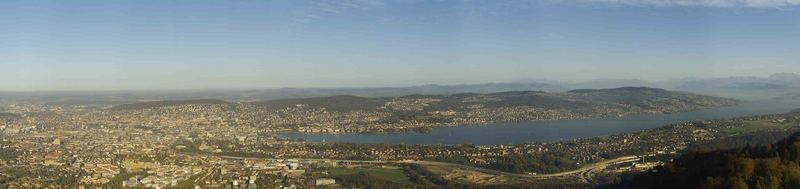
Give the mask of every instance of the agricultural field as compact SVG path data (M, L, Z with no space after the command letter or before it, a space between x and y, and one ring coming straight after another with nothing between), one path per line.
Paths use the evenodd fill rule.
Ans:
M335 177L342 176L358 174L361 172L363 172L369 175L378 177L382 179L396 183L401 184L413 185L414 183L410 181L410 178L405 174L403 170L398 167L381 167L359 168L346 168L341 167L337 168L330 169L330 175Z

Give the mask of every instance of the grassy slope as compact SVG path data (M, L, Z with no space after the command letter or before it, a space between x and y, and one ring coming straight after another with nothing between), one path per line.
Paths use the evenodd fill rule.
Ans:
M339 176L357 174L362 171L370 175L376 176L386 180L394 182L400 184L407 184L411 185L415 184L411 182L409 177L403 173L403 171L398 168L341 168L334 168L329 171L332 176Z

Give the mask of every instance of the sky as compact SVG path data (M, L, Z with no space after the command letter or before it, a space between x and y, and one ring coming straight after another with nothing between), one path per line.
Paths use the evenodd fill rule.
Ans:
M538 79L570 81L584 81L596 79L641 79L654 81L693 77L763 76L784 72L800 72L800 0L542 0L538 1L480 0L323 0L315 1L283 0L183 1L179 0L103 1L76 0L70 1L0 0L0 91L75 90L244 89L289 87L375 87L502 82Z

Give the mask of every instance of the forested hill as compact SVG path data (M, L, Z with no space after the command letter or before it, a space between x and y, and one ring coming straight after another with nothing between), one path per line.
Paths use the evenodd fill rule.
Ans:
M515 91L479 94L480 93L462 93L450 95L410 95L398 97L364 97L349 95L307 98L272 100L251 103L265 110L271 111L300 106L311 108L319 108L334 112L369 111L403 111L410 112L455 111L464 111L485 108L499 108L532 107L544 109L563 110L579 113L595 114L598 108L617 111L647 111L651 113L669 113L702 109L734 104L737 100L679 92L668 91L663 89L640 87L624 87L612 89L583 89L560 93L555 93L536 91ZM150 109L170 106L228 104L226 101L214 99L198 99L194 100L177 100L155 101L125 104L113 106L112 110L123 110Z
M773 144L723 151L695 152L684 155L674 161L647 173L637 176L631 180L607 188L652 188L656 189L693 188L705 189L720 188L742 189L753 188L775 189L780 188L800 188L800 133L795 133L784 139Z
M484 108L498 108L531 107L546 109L555 109L589 113L599 108L610 109L627 109L631 111L651 111L665 113L702 109L734 104L737 100L678 92L674 92L656 88L636 87L625 87L612 89L589 89L575 90L563 93L553 93L537 91L517 91L490 93L485 94L467 93L448 95L411 95L393 98L372 98L352 96L339 96L267 101L256 103L268 109L280 109L300 105L304 105L314 108L324 108L330 111L346 112L351 111L377 111L383 109L424 112L437 111L460 111Z
M479 94L475 93L464 93L449 95L412 95L397 97L366 97L347 95L252 102L240 102L232 103L220 100L179 100L146 102L113 106L110 111L144 111L161 116L212 117L220 118L234 116L242 116L239 121L268 126L277 129L304 132L379 132L424 131L432 127L479 124L520 122L544 120L569 120L624 116L638 114L653 114L683 112L720 107L734 104L739 101L731 99L668 91L662 89L626 87L613 89L591 90L580 90L558 93L535 91L515 91Z

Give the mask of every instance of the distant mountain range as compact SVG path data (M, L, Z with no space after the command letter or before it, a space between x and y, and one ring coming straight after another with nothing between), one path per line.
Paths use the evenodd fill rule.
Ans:
M687 79L667 81L658 83L658 86L669 89L683 91L687 91L704 94L709 94L723 96L735 97L745 99L765 99L781 97L787 94L800 94L800 74L781 73L772 75L768 77L733 77L723 78L701 79Z
M582 82L538 81L454 85L425 85L405 87L365 88L289 88L250 90L199 90L177 91L121 91L99 92L0 92L0 102L40 102L66 104L84 104L88 103L105 104L115 104L159 100L212 99L222 99L228 101L243 101L247 102L258 101L348 95L366 97L396 97L415 94L438 95L445 95L463 93L491 93L507 91L529 91L562 92L577 89L601 89L625 87L649 87L744 99L758 99L785 98L800 94L800 74L782 73L764 77L738 77L695 79L682 79L654 82L635 79L607 79Z
M800 74L782 73L764 77L738 77L695 79L681 79L653 82L636 79L605 79L582 82L536 81L458 85L429 85L405 87L383 88L349 88L327 89L304 89L290 88L246 91L247 96L262 100L294 98L303 97L317 97L341 95L350 95L370 97L392 97L416 94L447 94L470 93L490 93L506 91L529 91L562 92L577 89L604 89L626 87L642 87L661 88L670 90L748 99L767 99L790 94L800 94Z
M768 90L787 89L800 87L800 75L796 74L777 74L767 77L735 77L706 79L692 79L671 81L662 83L666 87L682 90L691 91L716 90L744 91L749 90Z
M580 88L595 89L610 88L630 86L639 86L661 88L672 90L702 93L729 93L733 94L737 93L768 92L789 92L798 91L800 88L800 74L786 73L782 73L764 77L744 77L742 76L736 77L695 79L691 78L651 82L636 79L598 80L583 82L570 83L566 82L550 82L553 84L567 88Z

